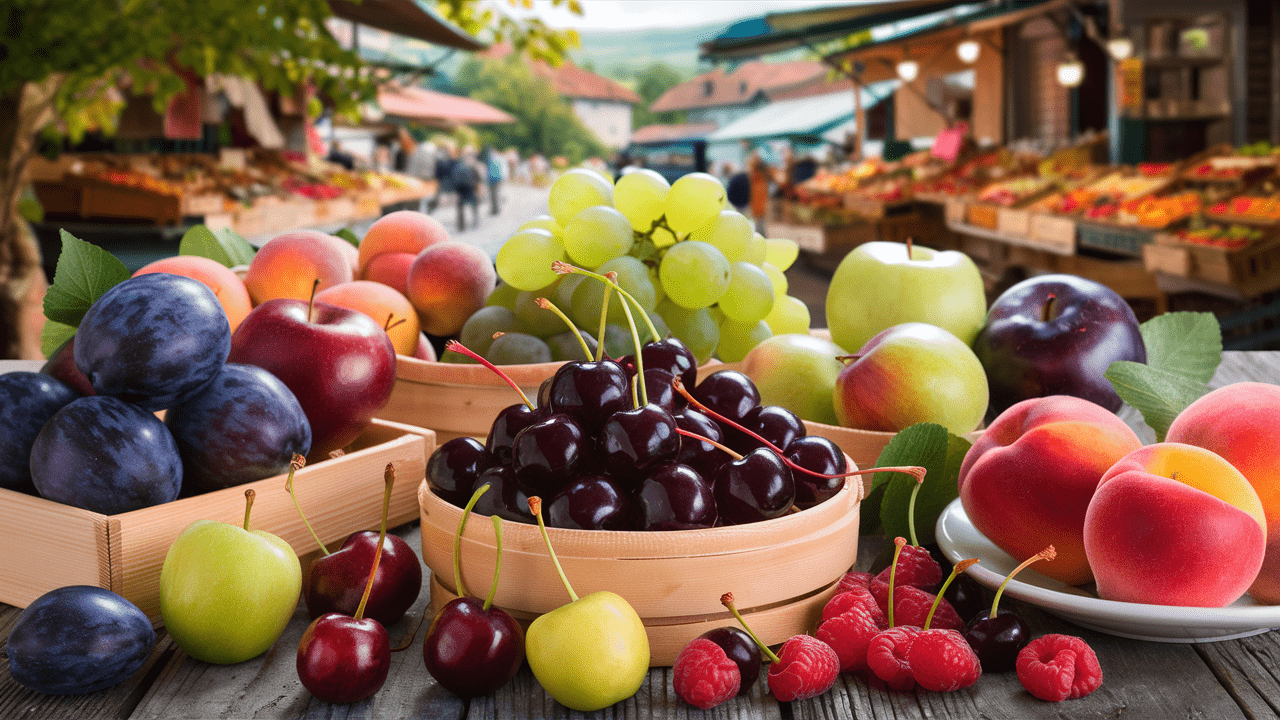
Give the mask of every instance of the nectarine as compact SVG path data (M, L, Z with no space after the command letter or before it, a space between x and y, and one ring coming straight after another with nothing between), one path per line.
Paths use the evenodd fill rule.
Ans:
M409 271L407 286L409 300L418 311L423 331L431 335L444 336L456 334L471 315L483 306L496 285L497 277L493 264L486 253L478 247L458 241L447 240L430 245L419 253Z
M298 230L281 234L269 240L257 251L246 272L244 282L255 306L272 299L287 298L307 301L313 293L336 284L353 280L351 265L343 251L324 233L312 230Z
M449 239L449 235L442 224L429 215L411 210L402 210L389 213L380 218L372 224L362 239L358 249L358 264L357 275L362 277L370 261L376 256L388 253L408 253L416 255L429 245Z
M134 277L148 273L162 272L185 276L199 281L210 287L223 307L233 333L252 308L252 303L244 282L234 271L218 262L208 258L197 256L184 255L163 258L148 264L133 273Z

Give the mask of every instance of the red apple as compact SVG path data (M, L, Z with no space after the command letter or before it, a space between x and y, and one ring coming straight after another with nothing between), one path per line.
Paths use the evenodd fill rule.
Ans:
M376 413L387 404L395 381L396 353L389 337L378 323L362 312L324 303L281 298L265 302L251 311L233 335L229 362L257 365L275 374L297 397L312 427L312 457L325 458L330 451L344 447L360 435Z

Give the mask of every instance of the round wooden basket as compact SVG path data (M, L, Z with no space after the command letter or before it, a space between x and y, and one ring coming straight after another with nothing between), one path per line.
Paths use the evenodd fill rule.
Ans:
M718 599L726 592L733 592L736 605L765 644L779 644L792 635L813 630L840 577L856 562L862 482L854 476L834 498L813 508L761 523L698 530L659 532L593 531L548 528L548 533L568 579L580 597L601 590L612 590L627 599L642 619L649 635L652 666L670 666L687 642L708 629L736 623ZM494 603L524 622L570 601L535 525L505 522L502 569ZM433 612L456 597L452 561L453 539L463 510L436 497L424 481L419 490L423 560L432 571L431 600ZM473 516L468 522L461 543L462 579L470 593L483 597L492 581L496 552L494 528L488 518Z

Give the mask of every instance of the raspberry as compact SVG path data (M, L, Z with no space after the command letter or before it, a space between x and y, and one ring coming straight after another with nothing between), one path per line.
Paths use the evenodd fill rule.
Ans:
M740 687L740 673L737 664L729 658L722 648L710 640L696 637L680 652L673 666L673 683L676 694L686 702L699 708L705 710L722 703L736 695Z
M961 634L954 630L931 629L920 632L910 645L907 657L911 672L917 684L924 689L934 691L952 691L971 686L982 674L978 657Z
M873 616L863 607L855 606L843 613L821 623L816 631L815 636L832 647L840 661L840 669L843 673L867 669L867 648L872 638L879 634L882 629ZM883 617L876 608L876 614Z
M838 594L857 587L867 588L873 577L871 573L859 571L848 571L841 579L838 584L837 589Z
M884 628L888 626L884 613L879 607L874 597L867 588L858 587L851 590L839 593L831 598L823 609L821 620L819 624L841 614L854 607L861 607Z
M908 659L910 647L914 639L921 632L918 627L906 626L899 626L881 632L872 638L868 646L867 655L867 667L892 690L911 690L917 684L911 671Z
M1054 702L1087 696L1102 684L1103 675L1095 653L1082 638L1059 634L1049 634L1034 640L1019 653L1016 666L1018 678L1025 688L1034 696L1040 699Z
M794 635L786 641L778 653L779 662L771 664L767 678L769 689L777 701L784 702L806 699L822 694L832 687L840 671L840 661L834 650L830 646L814 637L806 635Z
M936 589L943 579L943 573L941 567L928 551L919 546L905 545L902 549L896 562L897 570L894 581L898 587L912 586L929 591ZM891 565L880 572L875 579L888 583L893 566Z
M894 593L894 608L893 619L895 626L908 625L922 627L936 596L918 588L910 586L903 586L896 589ZM940 600L930 625L930 629L953 629L958 630L964 627L964 623L949 602L945 598ZM878 605L887 616L888 612L888 594L887 585L877 588L877 583L873 581L872 592Z

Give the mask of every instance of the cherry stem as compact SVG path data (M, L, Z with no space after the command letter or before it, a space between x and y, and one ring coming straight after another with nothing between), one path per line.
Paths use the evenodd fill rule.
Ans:
M998 588L995 594L989 618L994 619L997 615L997 608L1001 597L1009 581L1019 572L1026 567L1039 560L1052 560L1056 558L1056 551L1054 546L1050 545L1040 552L1024 561L1013 570L1008 575Z
M490 489L490 485L486 483L475 490L465 507L459 522L458 530L455 536L453 554L453 567L455 579L455 588L459 597L465 597L469 595L462 580L460 559L461 545L461 540L468 519L475 505L483 494Z
M606 281L606 284L603 292L601 312L597 336L597 349L595 358L596 362L600 362L604 356L605 343L604 343L607 326L607 320L608 308L611 301L611 295L614 285Z
M395 471L393 463L388 463L384 471L384 479L385 483L383 507L378 546L375 552L369 578L354 616L354 620L361 620L372 590L383 552L387 533L387 518L395 477Z
M924 477L919 477L913 489L909 500L908 513L908 528L910 536L910 541L913 546L919 547L919 543L917 537L914 522L914 512L916 503L916 499L923 484Z
M483 610L488 611L492 606L498 585L500 574L502 557L503 537L503 528L501 518L497 515L491 516L495 534L496 542L496 555L494 577L489 592L483 605Z
M647 392L644 374L642 346L640 341L632 311L625 298L621 305L625 314L635 350L636 376L633 385L633 405L638 408L647 405ZM617 282L617 273L611 271L605 275L611 286L617 290L620 295L623 291ZM639 399L635 398L636 389L638 385Z
M937 608L940 604L947 588L958 574L965 571L971 566L980 560L976 558L959 561L953 568L951 573L938 591L926 619L922 629L926 630L929 629L931 621Z
M445 350L452 350L467 356L483 365L495 373L517 392L530 410L535 410L536 408L523 391L507 374L485 359L456 340L450 339L445 346Z
M294 454L290 464L290 469L286 483L286 490L289 494L297 511L308 530L317 543L324 555L329 556L330 552L314 530L308 519L303 512L297 499L293 481L296 470L301 469L305 464L305 459L302 455Z
M561 311L555 304L546 298L535 298L535 302L540 308L551 311L561 319L568 327L579 343L587 361L592 361L592 353L577 327L568 316Z
M552 270L558 274L578 274L604 281L605 277L596 273L574 266L566 262L557 260L552 265ZM622 288L617 287L618 293L625 299L629 301L637 308L643 311L643 306L632 295ZM641 314L653 339L660 339L656 329L646 311Z
M726 593L721 596L720 601L731 613L769 659L771 663L776 663L781 662L779 657L763 643L749 626L734 605L734 598L732 593Z
M887 608L887 615L888 623L890 628L895 627L894 614L894 593L896 577L896 568L898 560L902 550L906 543L906 539L900 536L895 538L895 550L891 567L890 572Z
M251 509L256 495L254 489L247 489L245 492L246 503L243 527L244 531L249 531Z
M727 454L735 460L740 460L743 456L730 448L720 443L693 432L685 430L681 428L677 428L677 433L681 435L707 443L719 449Z
M540 497L531 495L528 499L528 505L532 514L534 515L554 566L572 601L576 602L579 598L567 578L555 553L550 541L541 513L542 502Z
M815 477L828 479L843 478L881 472L901 472L916 478L917 482L922 482L927 472L926 468L919 466L895 466L877 467L834 474L823 474L803 467L793 461L771 442L736 422L709 408L692 396L682 382L678 375L673 382L673 388L685 398L691 406L723 424L728 425L754 438L776 454L788 467ZM723 447L705 438L694 435L718 447ZM859 494L861 500L861 486Z

